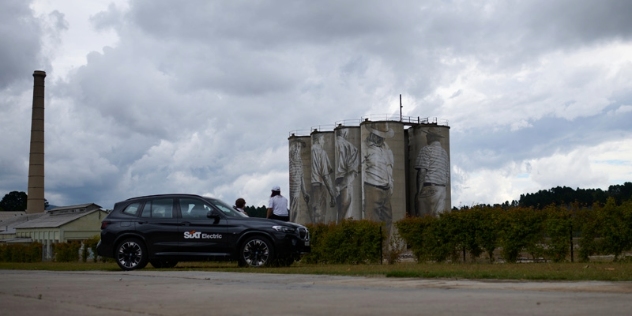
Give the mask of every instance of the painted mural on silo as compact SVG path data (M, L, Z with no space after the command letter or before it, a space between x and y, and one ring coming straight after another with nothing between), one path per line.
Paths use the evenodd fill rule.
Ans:
M311 134L311 188L309 208L311 219L313 223L323 223L336 222L337 217L336 206L336 200L338 193L333 183L334 171L334 153L335 149L334 132L322 132L316 131Z
M451 209L450 154L449 127L435 124L422 124L409 128L409 142L410 150L409 157L411 166L410 170L411 186L409 191L410 205L414 207L412 215L417 216L429 215L434 216Z
M308 206L310 198L309 189L309 184L311 180L311 149L310 147L311 141L309 136L294 136L289 137L289 166L290 208L290 221L305 224L311 223L311 219Z
M404 136L403 124L399 122L374 122L366 121L361 123L361 131L362 143L361 147L362 157L361 165L362 171L363 200L364 218L384 222L389 234L392 230L392 223L405 217L406 196L405 179Z
M358 220L362 219L362 184L360 174L360 162L361 154L360 149L361 139L360 126L350 127L341 125L335 128L335 178L334 182L338 195L336 199L337 217L338 222L345 218L352 218Z

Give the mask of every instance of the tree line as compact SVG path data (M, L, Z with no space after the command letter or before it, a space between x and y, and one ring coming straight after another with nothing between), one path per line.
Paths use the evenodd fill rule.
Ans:
M579 206L590 207L596 204L604 205L609 198L613 198L616 204L619 205L628 200L632 200L632 182L626 182L621 185L611 185L607 190L597 189L580 189L582 188L573 189L565 186L561 187L559 186L546 190L540 190L535 193L531 193L521 194L519 200L507 201L501 204L480 204L480 206L497 207L507 209L520 206L528 208L541 209L551 205L560 206L567 206L577 202ZM471 207L464 206L460 208L454 207L451 210L467 209Z
M611 185L607 190L597 189L574 189L565 186L561 187L560 186L545 190L541 190L535 193L531 193L521 194L519 200L507 201L501 204L485 205L484 206L500 207L506 209L517 206L538 209L542 209L550 205L562 206L577 203L581 206L591 206L595 204L599 204L604 205L609 198L613 198L616 204L619 205L625 201L632 200L632 182L626 182L621 185ZM27 193L19 191L12 191L4 196L0 202L0 211L25 211L27 206ZM246 206L245 210L251 217L266 217L266 206ZM45 206L48 207L48 203L45 199ZM470 208L467 206L461 207L465 209ZM459 209L453 206L454 211Z

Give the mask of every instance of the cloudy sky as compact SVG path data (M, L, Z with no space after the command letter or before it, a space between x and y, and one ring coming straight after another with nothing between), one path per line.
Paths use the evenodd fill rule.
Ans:
M521 194L558 186L605 189L632 179L632 2L620 0L454 1L235 1L97 0L75 1L49 0L2 0L0 8L0 195L27 189L33 70L46 70L46 199L55 206L94 202L109 209L114 202L137 195L182 192L215 196L230 202L241 196L251 205L264 205L273 184L288 192L288 138L290 131L304 131L350 118L399 116L399 94L403 95L403 116L446 119L451 127L452 206L517 200Z

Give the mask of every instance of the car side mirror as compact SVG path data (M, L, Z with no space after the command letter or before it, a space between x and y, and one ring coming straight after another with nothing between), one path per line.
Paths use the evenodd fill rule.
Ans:
M220 221L221 216L218 210L212 210L207 213L207 217L214 220L214 223L216 223Z

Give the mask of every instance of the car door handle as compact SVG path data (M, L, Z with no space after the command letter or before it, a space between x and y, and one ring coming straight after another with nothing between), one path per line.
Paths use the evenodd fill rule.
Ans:
M142 224L146 224L149 222L147 221L140 221L137 223Z

